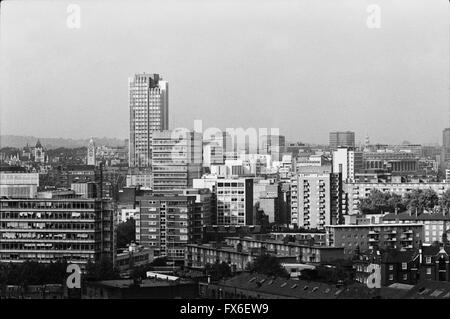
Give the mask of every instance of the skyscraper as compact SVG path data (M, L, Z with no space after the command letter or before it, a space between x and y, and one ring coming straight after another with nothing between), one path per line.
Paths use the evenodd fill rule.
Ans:
M168 82L162 80L159 74L147 74L137 74L133 77L129 79L129 96L130 118L129 162L129 167L149 167L151 163L151 142L152 132L167 130L169 126L168 123Z
M350 131L347 131L343 132L330 132L329 137L329 145L331 149L336 149L339 147L355 147L355 133Z

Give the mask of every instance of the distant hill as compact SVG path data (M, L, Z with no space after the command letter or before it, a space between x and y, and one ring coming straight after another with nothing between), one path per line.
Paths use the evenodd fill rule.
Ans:
M72 148L87 146L89 139L76 139L54 138L40 138L32 136L3 135L2 135L0 137L0 148L6 147L10 147L21 148L27 145L34 146L39 138L44 147L48 149L53 149L61 147ZM99 146L101 145L112 146L125 146L125 140L114 138L106 138L108 137L98 138L94 137L95 144Z

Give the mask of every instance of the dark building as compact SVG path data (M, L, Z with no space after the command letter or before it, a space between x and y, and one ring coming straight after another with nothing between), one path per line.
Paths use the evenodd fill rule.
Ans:
M172 280L158 279L148 279L148 278L136 283L130 279L101 281L97 282L87 282L86 286L83 290L82 299L168 299L181 298L192 299L198 297L198 284L194 281L183 279Z
M230 279L221 281L216 283L199 283L199 293L201 298L214 299L370 299L381 298L380 292L361 284L354 284L347 286L341 286L317 282L289 279L278 277L271 277L263 275L247 273L243 273Z
M161 194L150 194L137 197L136 200L140 211L136 219L136 240L142 245L155 249L155 256L165 256L171 260L180 261L184 259L186 246L188 243L201 241L203 237L202 230L204 225L210 218L211 197L209 190L201 189L191 189L182 191L175 191L171 193Z
M356 276L356 280L364 284L372 274L373 269L379 269L379 277L381 286L388 286L397 283L410 285L414 285L422 280L433 281L443 281L450 282L450 273L449 260L450 246L441 244L440 246L423 246L417 250L402 251L400 250L390 250L379 252L369 252L355 256L354 263L354 267L357 271Z
M331 149L336 149L339 147L355 147L355 133L350 131L347 131L343 132L330 132L329 135L329 145Z

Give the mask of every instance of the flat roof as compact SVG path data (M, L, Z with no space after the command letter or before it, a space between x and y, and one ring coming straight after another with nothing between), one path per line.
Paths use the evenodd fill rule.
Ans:
M367 227L394 227L392 226L398 227L402 227L419 226L423 227L423 224L415 223L382 223L378 224L373 224L353 225L325 225L325 227L334 228L343 228L352 227L356 228L358 227L362 228Z

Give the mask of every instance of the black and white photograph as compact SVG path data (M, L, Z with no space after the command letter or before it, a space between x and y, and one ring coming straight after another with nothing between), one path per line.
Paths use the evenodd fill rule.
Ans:
M332 310L334 302L373 305L401 299L450 299L450 0L4 0L0 7L0 305L12 303L17 310L31 300L63 299L82 309L86 299L129 300L139 299L173 318L276 318L300 308Z

